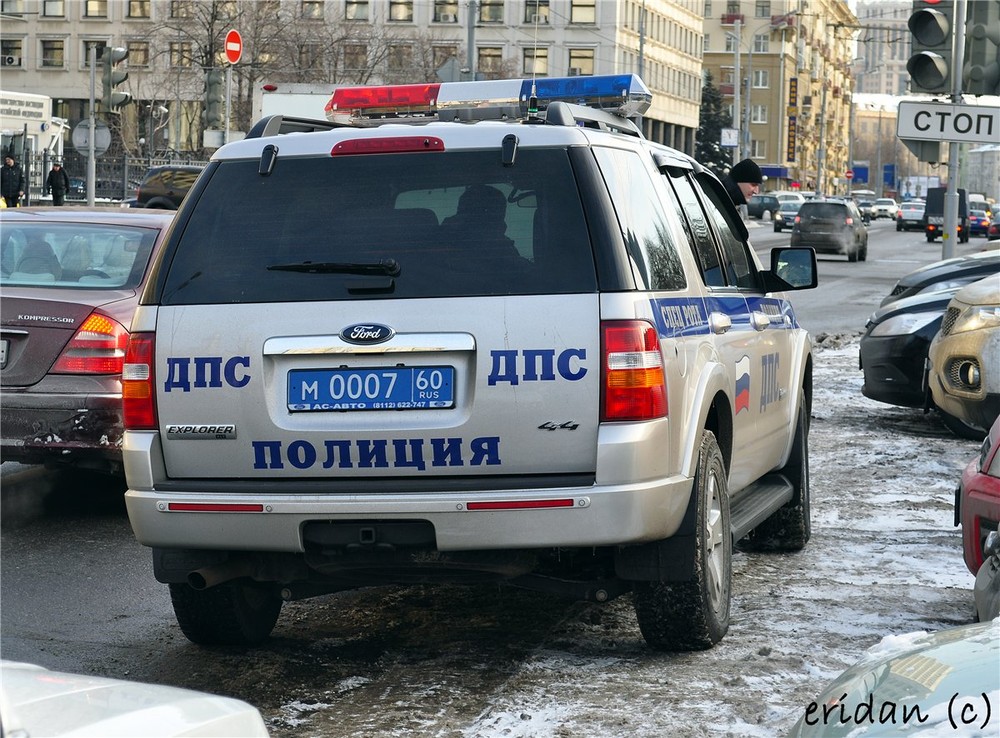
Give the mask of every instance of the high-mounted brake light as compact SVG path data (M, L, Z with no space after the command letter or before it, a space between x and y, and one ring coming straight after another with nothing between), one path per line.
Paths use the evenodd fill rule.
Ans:
M123 366L126 346L129 338L128 331L118 322L107 316L95 311L82 323L68 343L51 369L51 373L62 374L121 374Z
M630 321L606 321L602 323L602 404L601 421L627 421L648 420L667 416L668 407L662 357L658 333L649 322L634 320Z
M527 117L529 112L529 101L537 100L537 107L540 112L553 102L560 101L598 108L627 118L647 112L652 100L651 93L638 76L632 74L595 76L462 82L414 85L336 88L326 108L327 118L334 122L353 123L391 118L410 121L499 119Z
M157 428L157 419L155 399L154 354L154 339L152 333L135 333L130 336L122 372L123 417L124 427L128 430L151 430Z

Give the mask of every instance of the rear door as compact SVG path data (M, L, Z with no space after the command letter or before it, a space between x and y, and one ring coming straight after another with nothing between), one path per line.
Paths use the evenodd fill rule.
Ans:
M156 331L158 414L168 476L176 478L349 478L496 477L495 486L511 485L509 476L594 472L600 391L598 298L593 254L567 151L521 149L514 167L500 167L497 150L279 160L267 177L258 176L258 161L222 163L191 210L162 288ZM462 218L463 202L481 208L477 218Z

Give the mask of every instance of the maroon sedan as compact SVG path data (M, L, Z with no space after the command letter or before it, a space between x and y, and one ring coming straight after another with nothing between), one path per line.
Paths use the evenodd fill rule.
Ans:
M55 207L0 209L0 286L4 292L0 310L0 375L3 397L0 455L3 461L68 465L116 474L121 474L121 372L134 309L150 269L150 263L175 215L171 212Z

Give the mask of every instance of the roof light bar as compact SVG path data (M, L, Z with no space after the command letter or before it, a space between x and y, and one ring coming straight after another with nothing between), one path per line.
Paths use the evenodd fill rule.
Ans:
M392 119L424 121L435 116L441 120L464 120L522 118L529 116L529 98L536 97L539 111L556 101L578 104L603 110L624 117L643 115L651 105L652 95L639 77L633 74L459 82L435 84L337 88L326 108L327 119L341 123L360 123L366 120Z

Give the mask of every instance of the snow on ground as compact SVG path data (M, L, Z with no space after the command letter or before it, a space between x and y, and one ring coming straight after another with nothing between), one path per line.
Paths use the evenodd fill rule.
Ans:
M933 415L870 401L861 394L857 336L826 338L815 352L814 396L810 442L813 536L804 551L792 554L735 553L732 626L724 641L711 650L693 653L657 653L647 648L639 632L629 596L604 604L579 604L552 610L544 596L478 595L438 590L397 589L365 606L376 632L348 631L384 640L404 632L408 642L386 648L376 665L340 661L345 654L338 648L318 657L323 671L359 675L305 702L319 709L299 711L289 699L269 722L273 736L432 736L436 738L589 738L698 737L771 738L785 734L827 683L886 636L942 629L972 621L972 579L962 558L960 529L953 527L953 492L964 466L977 454L978 444L953 437ZM343 617L345 601L330 598L331 618ZM530 635L520 641L508 633L512 627ZM314 638L320 615L310 610ZM521 609L511 623L510 607Z

